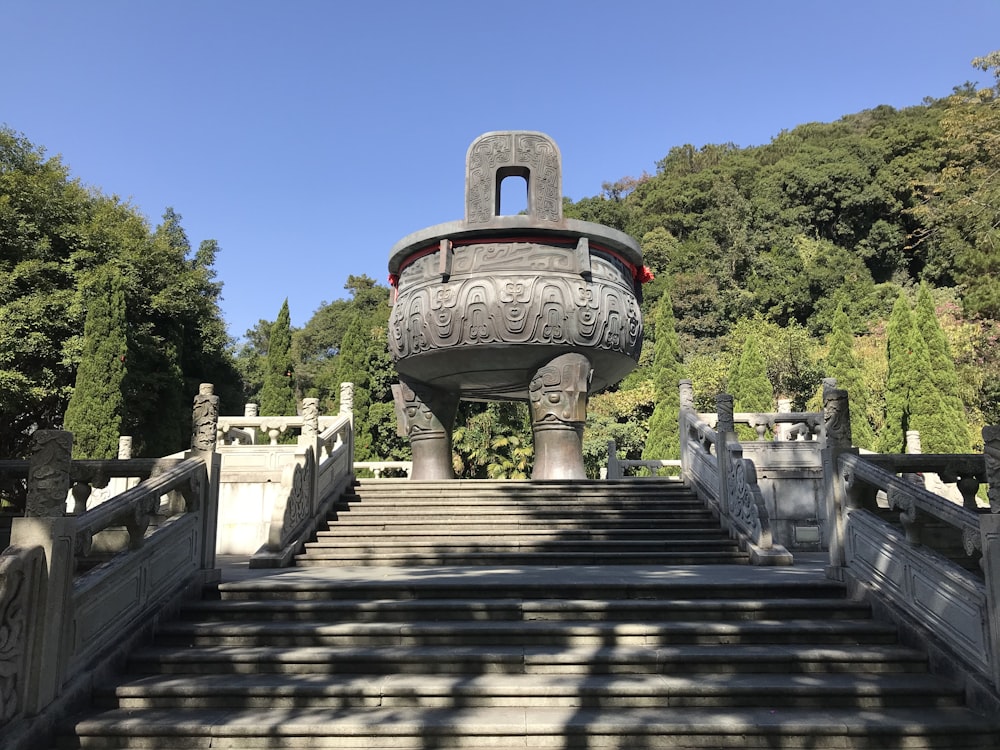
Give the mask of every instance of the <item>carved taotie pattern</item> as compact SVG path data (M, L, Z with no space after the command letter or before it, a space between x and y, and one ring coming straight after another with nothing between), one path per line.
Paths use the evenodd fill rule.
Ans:
M524 133L518 135L516 145L516 158L518 163L527 165L531 168L530 179L534 202L532 214L537 219L552 221L558 221L561 217L561 183L559 156L552 142L548 138L537 135Z
M570 278L512 274L505 276L469 278L422 286L400 295L393 309L389 326L389 348L395 360L434 350L480 344L559 344L615 351L637 360L641 348L643 329L641 311L634 295L619 286Z
M434 437L447 438L450 434L458 404L458 394L434 388L402 377L399 383L392 387L400 436L413 438Z
M587 396L591 373L590 362L581 354L568 354L556 358L547 365L539 369L531 380L529 388L529 400L534 424L551 421L566 423L582 423L586 421Z

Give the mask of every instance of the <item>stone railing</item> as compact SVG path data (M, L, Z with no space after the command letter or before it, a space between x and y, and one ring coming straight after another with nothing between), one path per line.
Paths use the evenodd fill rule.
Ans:
M1000 427L984 428L985 455L862 455L850 445L850 419L847 392L829 386L823 391L829 438L824 453L826 500L835 533L831 537L829 577L847 582L856 595L871 600L881 616L887 616L930 645L933 665L963 680L970 700L992 702L1000 685L1000 496ZM956 483L965 497L964 506L927 490L922 484L920 473L935 473ZM991 508L980 507L974 498L982 481L988 481Z
M216 434L232 436L234 430L255 434L270 424L273 428L269 444L232 441L218 448L221 458L219 529L217 553L236 554L249 556L251 567L282 567L290 564L297 553L325 519L334 501L353 481L352 384L341 384L341 413L334 416L318 416L318 399L303 398L301 415L285 417L220 417ZM278 444L279 430L299 430L295 444Z
M750 554L753 564L772 565L790 565L793 557L784 546L775 543L771 531L770 514L759 485L755 463L743 455L743 446L736 440L731 397L721 394L717 399L718 410L714 420L716 429L693 410L693 394L690 381L681 381L681 413L680 417L682 477L708 504L719 517L721 525L740 541L740 546Z
M607 467L602 469L600 478L611 480L621 479L632 475L631 472L637 469L647 471L649 476L656 478L675 478L679 480L679 470L682 462L678 459L644 460L637 460L619 459L617 455L617 446L615 441L611 439L608 443L608 460ZM669 472L661 476L660 471L666 468Z
M413 461L354 461L354 471L370 471L376 480L383 478L383 474L390 472L394 479L399 473L408 478L411 476L413 468Z
M351 415L342 415L317 436L307 435L301 436L290 461L282 469L278 495L271 509L267 541L250 559L250 566L255 568L287 566L329 514L330 507L354 479Z
M0 727L5 749L44 747L53 720L117 667L130 646L145 637L158 614L218 577L215 560L218 459L212 449L215 435L213 422L210 441L200 432L183 459L150 464L144 461L131 468L121 460L123 476L136 477L149 471L150 477L94 508L75 515L65 515L66 499L73 483L79 484L99 462L71 462L72 434L59 431L38 431L33 438L33 455L29 462L25 516L12 519L11 544L0 555ZM217 411L217 398L205 386L195 401L196 420Z

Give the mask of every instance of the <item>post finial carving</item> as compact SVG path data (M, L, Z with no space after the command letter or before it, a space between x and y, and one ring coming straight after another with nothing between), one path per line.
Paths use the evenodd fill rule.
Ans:
M26 515L32 517L57 517L65 515L66 504L71 485L70 473L72 452L73 436L71 432L59 430L38 430L32 434L27 487Z
M340 414L345 415L353 414L354 388L354 384L350 382L344 382L340 384Z
M214 385L207 383L200 384L198 395L194 399L192 418L192 449L201 451L214 452L216 447L219 411L219 397L214 394Z
M716 396L717 424L717 432L722 433L730 433L735 432L734 415L734 399L732 395L725 393L721 393Z
M681 409L689 409L693 410L694 406L694 394L692 381L685 379L680 381L679 380L680 403Z
M120 460L128 460L132 458L133 444L133 436L120 436L119 441L117 457Z
M303 437L316 438L319 433L319 398L309 398L302 399L302 415L303 419L302 434Z
M839 448L847 448L851 446L852 439L848 392L829 385L826 381L831 379L824 379L823 402L824 418L826 439L828 444Z

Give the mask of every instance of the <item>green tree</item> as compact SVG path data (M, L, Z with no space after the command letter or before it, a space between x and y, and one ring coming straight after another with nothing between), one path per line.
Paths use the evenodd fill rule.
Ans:
M854 353L854 336L849 319L842 307L838 307L833 318L833 326L828 338L828 353L826 359L826 371L828 376L836 379L839 387L848 391L851 405L852 442L854 446L869 449L874 448L875 438L871 425L867 418L869 395L867 386L862 376L860 364Z
M937 393L938 411L926 434L921 432L922 451L929 453L968 453L971 447L966 410L962 401L955 363L943 330L939 322L928 284L921 284L917 296L914 314L915 334L923 340L928 351L929 366L920 376L929 378Z
M756 335L752 334L743 342L739 357L735 359L731 368L727 385L729 393L734 397L734 412L753 413L768 413L774 411L774 396L772 386L767 374L765 362L761 352L759 340ZM757 434L748 428L736 430L741 439L753 439Z
M291 354L291 345L292 337L288 302L286 297L270 330L263 382L260 399L260 415L268 416L295 415L297 411L293 365Z
M679 430L680 400L678 383L684 376L678 339L675 327L670 293L664 293L658 303L654 320L655 334L652 374L655 391L655 407L649 421L649 432L642 455L646 460L667 459L680 458Z
M124 287L120 274L112 266L103 266L96 274L89 297L84 332L82 357L77 372L75 386L66 412L64 426L74 434L73 452L77 459L110 459L116 456L125 405L122 388L126 370L127 352Z
M912 377L916 363L913 356L913 314L905 292L901 290L898 296L887 325L886 340L886 357L888 365L885 397L886 409L883 429L877 440L880 453L902 453L905 449L905 432L912 428L910 412Z

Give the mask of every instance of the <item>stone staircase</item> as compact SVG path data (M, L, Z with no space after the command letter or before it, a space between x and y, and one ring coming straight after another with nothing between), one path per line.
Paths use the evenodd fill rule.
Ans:
M928 672L926 654L900 644L895 629L872 619L870 608L845 599L843 588L823 578L820 564L768 569L749 566L680 484L640 480L609 484L605 496L596 483L448 483L363 482L335 511L329 527L289 571L230 573L214 595L185 606L177 618L161 626L153 643L134 652L120 681L96 692L93 709L73 721L58 738L58 747L147 748L623 748L944 748L972 750L1000 747L1000 717L983 718L964 707L960 689Z

